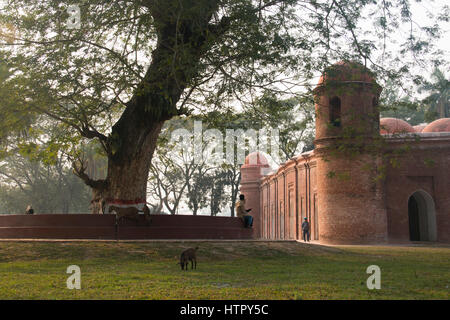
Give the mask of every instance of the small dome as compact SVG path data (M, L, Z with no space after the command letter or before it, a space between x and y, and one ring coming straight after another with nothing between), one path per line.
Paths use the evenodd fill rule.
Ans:
M424 128L422 132L426 133L427 132L450 132L450 118L442 118L437 120L436 120L429 124Z
M415 131L415 132L420 133L424 130L423 129L428 125L426 124L419 124L421 125L417 125L413 126L413 127Z
M323 75L319 78L318 86L323 85L325 81L340 81L344 82L346 81L365 82L370 83L375 82L374 76L372 72L363 65L358 62L348 62L342 61L337 63L326 69Z
M267 160L264 155L259 152L252 152L254 153L250 153L245 159L244 164L243 166L247 167L252 166L261 166L268 167L269 165Z
M380 134L385 134L406 133L412 133L416 132L415 130L410 124L403 120L394 118L381 118L380 121Z

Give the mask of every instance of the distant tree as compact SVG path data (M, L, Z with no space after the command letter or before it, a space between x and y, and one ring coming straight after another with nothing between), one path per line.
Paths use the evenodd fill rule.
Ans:
M205 162L200 165L196 165L191 176L187 180L187 195L186 193L188 207L191 209L193 215L197 215L199 210L208 206L208 200L210 200L212 195L211 196L210 190L211 186L210 182L211 176L208 174L215 168L208 166Z
M390 117L404 120L412 125L417 125L426 122L425 116L426 106L421 102L412 100L412 97L406 95L401 97L400 94L402 90L392 82L389 80L383 89L379 102L380 108L380 117Z
M235 204L237 200L240 186L241 176L240 169L240 165L233 164L229 164L222 166L224 174L223 180L225 185L229 186L230 190L229 204L230 214L231 218L235 216Z
M150 190L153 199L161 199L166 198L163 204L168 210L170 214L175 215L185 195L187 184L185 176L185 171L190 172L191 168L190 165L185 166L174 163L170 158L165 155L157 155L150 168L150 174L149 179L151 183Z
M72 173L72 169L59 157L55 163L46 165L39 161L35 160L30 160L20 155L17 155L4 159L0 165L0 207L3 213L24 213L26 206L31 203L36 213L85 213L89 212L90 194L90 189L77 177Z
M433 82L427 81L419 87L419 93L427 92L431 93L428 96L421 100L414 99L408 95L400 96L401 88L395 85L392 81L388 81L383 89L380 101L381 113L381 117L392 117L402 119L413 125L430 122L440 118L450 117L450 82L437 67L432 74L432 78Z
M226 176L227 172L222 168L220 168L211 173L207 178L207 183L209 192L209 201L210 215L215 216L220 213L223 207L229 204L231 197L230 193L231 189L227 182Z
M172 134L176 129L181 128L193 131L193 119L189 118L184 118L176 117L166 122L158 139L158 145L153 162L150 169L150 190L154 199L162 199L166 196L165 205L171 214L176 214L179 207L185 201L196 216L198 209L205 207L206 193L204 189L204 176L209 169L204 160L197 164L192 148L192 141L183 141L191 145L187 150L178 148L178 141L172 140Z
M237 151L238 145L237 146L238 140L234 135L233 140L234 149L231 151L233 154L233 160L230 162L226 161L220 164L214 174L220 178L220 182L214 187L218 188L222 185L224 190L228 190L229 194L229 199L210 199L218 203L223 202L228 204L230 211L230 216L235 217L235 204L238 198L241 178L240 169L243 163L239 163ZM258 130L259 128L258 124L252 122L245 111L240 113L234 112L221 112L216 110L208 113L201 117L207 127L213 128L219 130L225 138L227 134L227 130L232 130L235 134L240 130L246 131L248 129ZM225 146L223 151L228 152L228 151ZM247 146L238 146L245 149Z
M420 89L420 91L425 91L431 93L422 101L427 107L425 117L428 122L430 122L438 118L443 118L450 117L450 80L445 78L445 76L443 72L436 67L432 75L433 82L428 82L423 85Z
M305 151L309 151L313 146L312 142L314 139L314 102L311 96L307 96L299 98L279 99L274 93L267 93L255 101L255 107L250 109L245 115L251 123L257 124L260 128L264 127L275 128L279 129L279 147L282 153L282 161L285 161Z

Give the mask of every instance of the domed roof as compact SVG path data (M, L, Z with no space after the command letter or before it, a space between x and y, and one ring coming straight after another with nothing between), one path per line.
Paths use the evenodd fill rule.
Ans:
M410 124L403 120L394 118L381 118L380 121L380 134L384 134L405 133L412 133L416 132L415 130Z
M424 128L422 132L426 133L427 132L450 132L450 118L442 118L437 120L436 120L429 124Z
M415 131L415 132L419 133L423 131L423 129L428 125L426 124L419 124L421 125L417 125L413 126L413 127Z
M259 152L253 152L249 154L245 159L243 167L256 166L261 166L268 167L269 165L267 160L263 154Z
M341 61L327 68L324 73L319 79L318 86L322 85L327 81L340 81L345 82L347 81L364 82L370 83L375 82L375 78L372 72L363 65L358 62L350 61Z

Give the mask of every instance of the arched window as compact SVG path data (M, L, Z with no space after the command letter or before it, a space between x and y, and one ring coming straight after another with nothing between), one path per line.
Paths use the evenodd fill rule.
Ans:
M337 97L332 97L329 102L330 110L330 122L333 126L338 127L342 126L341 125L341 100Z

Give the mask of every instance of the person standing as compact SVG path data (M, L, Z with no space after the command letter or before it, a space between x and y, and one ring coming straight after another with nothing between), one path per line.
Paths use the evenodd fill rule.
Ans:
M302 227L303 236L303 240L309 242L310 242L310 227L309 222L308 222L306 217L305 217L301 227Z
M245 228L251 228L253 225L253 217L249 214L247 213L251 211L251 207L250 209L246 209L245 206L245 197L242 193L239 197L239 201L236 204L236 208L237 216L242 219Z

